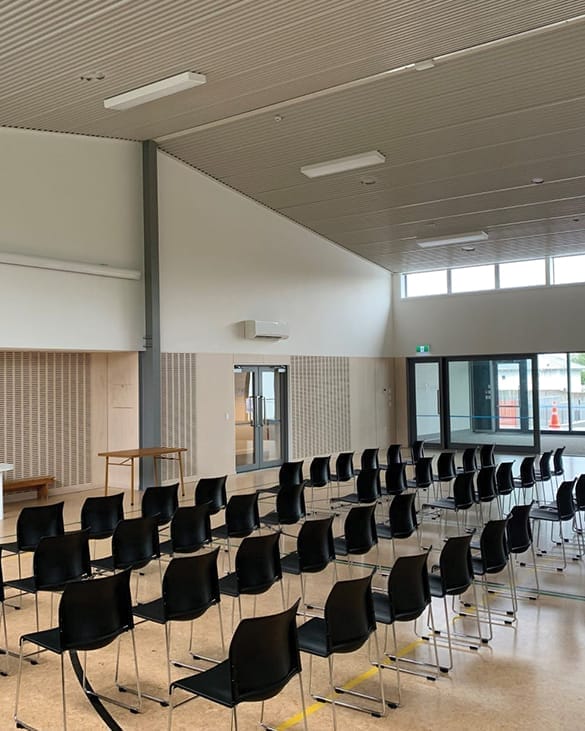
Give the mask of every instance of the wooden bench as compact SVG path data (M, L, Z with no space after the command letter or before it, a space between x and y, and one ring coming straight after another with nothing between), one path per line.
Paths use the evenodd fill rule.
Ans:
M38 498L48 498L49 487L54 487L55 480L55 476L39 476L16 479L5 479L3 485L4 494L8 493L36 489Z

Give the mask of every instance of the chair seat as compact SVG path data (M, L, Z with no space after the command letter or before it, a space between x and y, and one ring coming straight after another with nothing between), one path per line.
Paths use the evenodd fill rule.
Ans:
M376 621L377 621L383 624L391 624L395 621L412 621L418 618L423 613L419 611L413 612L405 612L401 614L393 615L388 595L380 592L373 592L372 594Z
M300 575L301 573L300 562L298 552L294 551L281 558L281 568L283 572L296 575Z
M17 579L9 580L5 582L5 586L13 588L25 593L36 593L37 589L34 576Z
M211 531L213 537L225 540L230 537L244 537L244 535L240 536L235 534L230 534L227 525L223 524L215 528Z
M219 581L219 585L220 593L230 596L235 597L239 596L239 591L238 587L237 576L235 572L232 572L223 577Z
M429 573L428 577L429 583L429 587L431 596L438 598L442 598L445 594L442 583L441 576L438 574Z
M332 501L339 502L354 504L364 504L362 505L371 504L377 501L378 497L372 500L367 502L363 502L359 500L359 497L357 493L352 493L345 496L337 498L332 498Z
M59 628L52 628L50 629L26 634L21 637L21 640L25 640L45 649L58 654L62 654L62 651L60 641L60 633Z
M276 511L272 511L261 517L261 523L272 526L287 525L291 525L295 524L300 521L296 520L283 518L281 519Z
M334 544L335 554L338 556L348 556L349 553L346 542L345 537L342 536L334 538Z
M325 620L316 616L298 628L298 640L300 650L322 657L328 657L330 653L327 648L326 627Z
M530 511L530 518L535 519L541 520L559 522L559 514L556 506L552 507L547 507L535 508Z
M348 482L353 480L354 478L353 476L346 479L341 480L336 473L332 473L330 477L331 477L331 481L340 482Z
M164 607L162 597L149 602L138 604L132 607L132 611L135 616L147 620L160 624L165 624Z
M482 559L477 557L473 557L472 560L473 571L474 575L482 576L486 573Z
M20 549L17 542L10 542L12 543L2 544L0 547L1 551L4 552L16 554L25 549Z
M167 555L180 554L190 554L198 551L205 546L210 546L210 542L206 541L197 543L192 545L174 545L172 540L167 540L159 544L159 549L161 554Z
M236 703L233 698L229 665L229 661L225 661L201 673L190 676L184 678L173 682L173 687L179 688L229 708L235 707Z
M439 499L423 504L421 508L445 509L450 510L467 509L456 505L453 498L439 498ZM468 505L467 508L471 508L471 505Z
M281 489L281 485L274 485L276 486L268 487L269 488L264 487L258 488L256 491L257 493L261 493L274 495L278 494L279 490Z
M415 531L415 529L408 531L403 531L393 532L389 523L379 523L375 525L378 538L385 539L395 539L407 538L411 536Z
M91 567L99 570L110 571L114 571L115 567L114 566L113 556L110 556L99 559L95 559L91 561Z
M410 479L406 481L407 487L407 488L414 489L428 489L432 486L430 484L418 485L415 480Z

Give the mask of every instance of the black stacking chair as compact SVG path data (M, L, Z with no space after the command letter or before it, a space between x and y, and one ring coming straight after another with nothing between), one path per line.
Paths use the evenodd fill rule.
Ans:
M243 618L241 595L254 595L254 615L256 608L256 596L266 592L276 583L280 584L283 608L285 604L279 546L280 532L274 532L264 535L244 538L237 551L235 559L235 571L227 574L219 580L220 593L238 599L239 618Z
M141 513L143 517L155 517L159 528L168 525L171 521L179 505L178 496L179 482L166 486L155 486L146 488L143 493L141 505Z
M494 500L498 508L498 512L500 519L502 516L502 511L498 496L496 485L496 468L493 466L481 467L476 476L476 497L479 505L480 517L482 524L487 521L484 521L483 504L489 504L488 516L488 520L491 518L491 507Z
M61 592L68 583L89 578L91 574L91 567L89 551L89 530L81 530L43 538L39 542L33 554L33 576L5 581L5 586L16 589L21 593L33 594L35 598L36 627L39 631L39 612L38 595L40 591L51 592ZM51 602L51 624L52 622L52 600Z
M441 671L451 670L453 666L453 645L455 639L465 638L482 641L480 616L476 614L478 633L477 637L459 634L452 638L450 626L450 615L448 606L447 597L460 597L471 588L474 596L474 606L478 606L476 586L474 580L472 557L470 545L474 534L470 534L448 538L441 551L438 566L432 570L428 577L431 597L443 598L444 611L449 657L449 664L448 668L441 667ZM477 644L469 644L468 640L465 645L471 649L479 649ZM434 633L440 635L440 630Z
M376 531L379 539L390 539L392 542L393 556L396 557L395 544L395 540L407 539L417 531L418 525L414 501L415 501L415 493L404 493L395 496L391 502L389 508L389 517L388 522L380 523L376 523Z
M352 564L352 557L360 555L366 555L374 546L378 547L378 540L375 517L375 504L352 506L345 519L344 524L344 536L334 538L334 548L337 556L347 557L350 571ZM376 563L379 564L379 553L378 551Z
M226 507L227 499L226 488L227 476L222 476L218 477L204 478L199 480L196 486L194 496L195 505L209 504L209 514L214 515L218 513Z
M129 582L131 572L125 571L106 578L70 583L65 586L59 607L59 624L56 628L24 634L20 639L20 659L15 702L15 720L17 728L33 728L19 717L23 653L25 643L30 643L59 655L61 660L62 715L62 730L67 731L64 655L68 653L87 652L105 647L127 632L131 632L138 697L137 706L129 706L115 699L96 693L87 682L87 675L84 670L82 688L87 696L109 701L134 711L141 711L140 686L133 629L134 625L132 613ZM88 719L87 728L94 724ZM39 705L38 694L34 702Z
M424 457L424 440L417 440L412 443L410 450L411 452L411 458L407 464L416 465L419 460Z
M379 459L379 448L367 448L362 451L360 461L361 467L361 471L368 470L377 470L380 468Z
M106 496L89 497L85 500L82 507L80 520L81 528L89 530L89 538L94 541L107 539L111 538L116 526L124 517L124 510L123 506L124 492Z
M455 478L457 474L455 463L455 453L452 451L445 451L440 453L437 459L437 470L436 474L433 474L433 480L441 485L445 484L449 485Z
M462 455L462 463L461 467L457 468L457 472L464 473L468 472L475 473L479 468L477 459L478 447L474 446L475 447L469 447L464 449Z
M482 444L479 449L480 463L480 467L496 467L495 458L495 444Z
M335 471L331 476L331 480L337 482L338 491L337 492L339 499L340 491L340 483L344 483L353 480L355 485L355 475L353 463L354 452L341 452L336 459Z
M440 670L428 577L427 562L428 551L420 554L399 557L395 562L388 578L388 592L373 592L373 599L376 622L386 625L384 653L394 664L382 664L383 668L397 670L398 705L400 701L400 671L416 675L422 675L431 680L436 680ZM414 621L416 630L416 620L428 609L432 632L431 637L434 650L435 664L402 657L398 660L395 623ZM387 636L387 626L392 626L394 642L394 653L388 653ZM420 666L424 669L420 672L416 666Z
M250 535L255 531L260 529L260 521L258 505L258 492L248 494L232 495L227 504L225 513L226 523L212 530L212 536L219 539L226 540L228 551L228 567L231 572L231 559L230 554L231 544L230 539L239 538L244 538Z
M318 573L326 569L329 564L333 563L334 571L336 578L335 551L332 527L334 516L314 520L308 520L303 523L297 537L297 547L296 551L289 553L281 559L282 572L300 576L301 601L304 609L306 605L306 597L305 574L311 574Z
M424 519L425 509L454 511L457 525L457 532L459 533L461 529L459 521L459 512L466 511L475 505L477 506L474 495L474 472L461 472L456 476L453 487L453 498L442 498L430 501L422 505L422 515ZM424 520L423 520L420 526L424 526Z
M542 497L538 500L539 504L544 504L547 502L546 489L546 484L552 484L552 474L551 461L553 457L553 450L543 452L539 459L539 464L538 469L535 470L535 480L541 484L542 492Z
M323 618L314 617L299 627L298 634L300 651L310 654L310 672L309 691L317 701L332 704L333 728L337 730L336 705L364 712L377 717L386 716L386 706L381 671L379 666L380 697L378 698L334 685L334 654L357 652L374 634L377 658L380 657L371 590L372 574L364 577L336 582L329 593L325 605ZM312 655L328 659L330 690L330 696L312 694ZM380 711L359 705L338 700L338 693L368 699L380 704Z
M267 728L263 722L265 701L277 695L296 674L299 678L301 705L305 731L307 726L296 622L298 602L280 614L242 620L238 626L231 641L227 660L209 670L175 681L170 686L171 709L168 729L172 729L173 697L174 689L180 689L196 697L204 698L232 710L232 727L237 731L237 706L243 702L262 702L260 724Z
M576 480L574 492L575 500L575 506L576 516L578 516L579 524L579 529L583 537L583 534L584 527L581 513L585 511L585 474L581 474Z
M386 461L386 469L390 467L390 465L397 464L403 464L403 459L401 449L401 444L392 444L387 448ZM385 467L381 465L381 469Z
M380 474L378 469L362 469L357 476L356 483L356 492L334 499L335 501L339 500L340 503L357 504L368 504L377 501L381 496Z
M398 463L390 463L385 471L385 483L386 493L390 496L398 495L404 492L407 488L406 464L402 462Z
M263 493L275 495L280 491L281 487L289 487L303 483L303 460L292 462L284 462L281 466L279 470L278 484L268 488L261 487L257 490L259 493Z
M200 505L184 506L177 509L170 524L170 539L161 543L159 547L161 554L169 555L195 553L212 542L211 528L209 510L209 505L205 503Z
M564 477L564 468L563 457L566 446L562 446L555 449L553 455L553 465L552 474L555 478L555 484L558 489L558 477Z
M63 510L65 502L59 502L54 504L47 505L26 507L21 510L17 519L16 528L16 541L1 545L0 548L6 553L17 554L19 575L21 578L21 553L34 551L42 538L64 534Z
M306 515L306 509L304 493L305 485L302 483L293 485L285 485L281 488L276 497L276 510L272 511L261 517L261 523L272 527L276 526L280 529L281 525L293 525L305 519Z
M193 669L198 669L189 664L171 659L171 632L172 622L191 622L191 637L189 652L194 658L201 659L219 664L220 660L195 655L192 648L193 634L193 621L204 615L214 605L218 611L218 619L222 651L222 656L226 655L220 601L219 582L217 568L217 559L219 548L199 555L172 559L168 566L163 577L161 597L150 602L136 605L133 609L134 616L164 626L168 688L171 683L171 665ZM168 706L169 697L158 697L142 692L141 696ZM123 686L122 690L130 690Z
M532 498L532 494L529 496L527 491L535 489L536 481L534 463L534 456L528 456L523 458L520 465L520 473L518 477L514 477L514 486L523 490L523 502L526 503Z
M414 479L408 480L407 482L407 486L416 490L418 495L419 490L428 490L433 486L432 465L432 457L419 457L417 461L414 465Z
M537 596L540 595L539 581L533 540L530 519L530 513L533 505L533 501L529 504L525 505L517 505L513 507L508 517L507 530L507 541L509 553L514 555L519 556L531 549L533 567L534 571ZM527 566L525 562L519 561L520 566ZM536 599L537 597L529 596L530 599Z
M560 542L563 560L563 567L557 567L557 571L563 571L567 565L565 543L565 536L563 530L563 523L574 520L576 515L575 504L573 497L573 489L575 481L563 481L556 492L556 505L553 507L549 506L543 507L533 507L530 513L531 520L540 522L557 523L559 527ZM545 553L545 551L538 549L539 554Z
M100 572L113 572L130 569L136 571L136 601L138 596L140 570L148 565L152 560L157 559L160 577L162 583L162 573L160 561L160 548L157 521L156 517L149 516L123 520L119 522L112 537L112 555L92 561L92 566Z
M6 661L5 670L0 671L0 675L7 676L9 671L8 662L8 654L9 656L8 648L7 629L5 607L4 603L5 599L4 583L1 560L2 556L2 550L0 547L0 602L2 610L2 618L4 637L4 648L0 649L0 654L4 654Z
M329 487L330 489L331 478L330 463L331 455L325 456L314 457L310 464L310 476L309 481L305 483L307 487L311 487L311 509L314 510L314 492L315 488L327 488L327 500L331 497Z
M496 487L497 493L501 501L501 507L503 513L504 511L504 503L505 497L513 495L515 487L513 473L513 469L514 461L500 462L496 470ZM513 499L510 497L510 504Z

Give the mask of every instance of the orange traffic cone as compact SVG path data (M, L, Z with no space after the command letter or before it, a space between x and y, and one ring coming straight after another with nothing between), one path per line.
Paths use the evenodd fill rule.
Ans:
M560 429L560 423L557 406L556 407L556 402L553 402L552 407L551 414L548 426L551 429Z

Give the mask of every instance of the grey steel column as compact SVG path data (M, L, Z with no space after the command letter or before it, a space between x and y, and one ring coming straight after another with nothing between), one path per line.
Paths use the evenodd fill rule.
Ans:
M143 219L144 227L144 279L145 301L145 350L140 353L139 362L140 394L140 447L161 446L161 390L160 333L159 266L159 240L157 146L153 140L142 142ZM140 460L140 489L154 484L154 471L151 459Z

